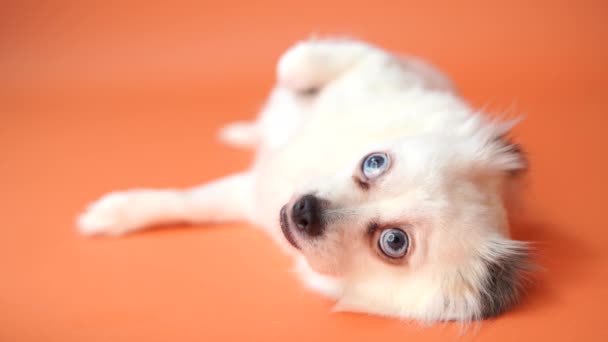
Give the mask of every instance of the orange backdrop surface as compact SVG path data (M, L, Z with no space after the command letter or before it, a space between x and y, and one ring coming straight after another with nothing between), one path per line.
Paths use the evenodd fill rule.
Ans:
M607 187L608 97L608 1L377 1L373 2L308 0L303 2L269 1L210 1L161 3L145 1L2 1L0 8L0 297L0 341L207 341L256 340L441 341L459 338L494 341L571 341L608 340L608 262ZM253 118L273 83L275 59L294 41L316 33L347 35L366 39L390 49L423 56L449 73L472 105L491 111L525 115L513 135L527 149L532 165L525 194L526 223L512 226L515 238L539 241L539 261L545 268L523 303L510 313L471 328L460 338L459 325L447 323L432 328L390 319L353 314L330 314L331 302L304 290L290 271L290 261L262 233L244 224L222 226L174 226L115 239L86 239L75 233L74 218L84 205L109 190L137 187L186 187L244 168L252 155L220 145L215 138L217 129L229 120Z

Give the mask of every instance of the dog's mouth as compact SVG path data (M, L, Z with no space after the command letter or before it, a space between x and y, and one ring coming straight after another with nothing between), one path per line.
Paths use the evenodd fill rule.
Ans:
M300 248L294 238L292 231L289 226L289 218L288 220L286 205L281 208L280 213L280 224L282 232L286 239L291 245L297 249L301 249Z

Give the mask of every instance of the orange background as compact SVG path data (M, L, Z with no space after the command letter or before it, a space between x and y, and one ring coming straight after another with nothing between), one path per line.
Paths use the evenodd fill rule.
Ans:
M464 95L474 106L526 116L513 133L528 151L532 166L525 195L528 220L512 227L515 238L539 241L539 260L545 268L524 302L511 312L471 330L462 338L494 341L527 340L608 340L608 275L606 205L608 94L608 1L424 1L372 2L308 0L300 3L281 1L213 1L152 3L147 1L2 1L0 10L0 203L2 223L0 230L0 341L112 341L317 340L436 341L459 338L459 325L447 324L426 328L390 319L353 314L330 314L331 302L304 290L290 272L290 261L261 233L245 225L178 227L150 231L118 239L84 239L75 232L74 218L84 205L109 190L146 186L157 187L193 185L246 167L252 155L219 145L214 132L227 121L254 117L273 83L274 64L279 54L293 42L312 33L352 35L392 49L422 56L449 72Z

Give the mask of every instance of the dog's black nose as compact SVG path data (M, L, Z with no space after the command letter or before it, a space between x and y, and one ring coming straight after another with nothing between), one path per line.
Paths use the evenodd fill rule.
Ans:
M305 195L298 200L292 207L292 220L298 229L309 236L319 236L323 231L323 225L321 221L321 211L319 199L313 195Z

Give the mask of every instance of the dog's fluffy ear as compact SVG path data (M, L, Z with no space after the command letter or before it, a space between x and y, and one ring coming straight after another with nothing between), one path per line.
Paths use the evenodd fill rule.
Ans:
M495 165L511 175L517 175L528 169L528 159L521 145L516 143L511 140L508 135L511 130L519 121L519 119L506 122L505 123L495 122L490 126L493 131L489 138L491 139L488 143L494 150L494 159Z
M478 256L483 269L481 281L477 282L478 286L477 291L478 295L479 313L479 318L485 319L496 316L506 311L519 302L524 282L528 273L532 271L533 267L530 256L529 244L521 241L516 241L501 237L495 237L488 240L484 247L480 252Z
M495 156L494 165L502 171L506 172L512 176L517 176L528 169L528 161L521 145L514 143L506 134L495 137L492 143L495 150L494 155Z
M505 173L509 175L518 175L528 168L528 160L522 148L519 144L513 142L508 136L509 131L517 124L519 120L513 120L505 122L496 121L487 123L473 136L469 146L473 149L476 160L474 167L481 171L485 171L491 173ZM483 119L475 118L479 120Z
M461 321L467 321L491 318L509 310L519 302L529 273L534 269L529 253L529 245L524 242L516 241L496 235L488 238L478 250L470 256L469 261L458 265L453 271L445 270L442 277L443 298L441 307L444 312L439 319L455 319Z

